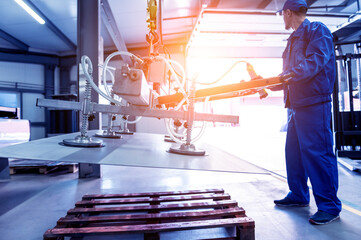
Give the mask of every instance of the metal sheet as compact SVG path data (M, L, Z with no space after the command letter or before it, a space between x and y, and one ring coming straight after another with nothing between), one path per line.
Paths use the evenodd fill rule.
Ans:
M166 152L173 144L164 141L164 135L141 133L136 133L133 135L124 135L122 139L101 139L105 142L105 147L99 148L80 148L63 146L59 144L64 138L74 138L78 133L69 134L37 140L26 143L6 147L0 149L0 157L9 158L15 158L53 161L72 162L98 164L156 168L184 169L213 171L265 173L265 170L257 167L222 150L207 144L197 144L197 147L204 149L208 155L204 156L189 156L173 154ZM91 131L92 136L96 131Z
M30 138L30 124L29 120L9 119L0 119L0 148L3 147L15 144L23 143L24 142L28 142Z

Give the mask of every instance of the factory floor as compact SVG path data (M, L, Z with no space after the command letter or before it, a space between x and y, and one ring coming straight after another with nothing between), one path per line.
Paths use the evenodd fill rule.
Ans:
M313 198L309 207L299 208L281 208L274 205L272 200L284 197L288 190L285 175L284 157L283 153L285 133L259 135L233 128L217 128L209 131L203 138L213 145L269 171L265 174L256 173L232 173L186 170L161 169L136 167L106 166L101 166L102 178L94 179L78 179L78 174L56 172L45 175L32 173L28 174L16 174L11 176L11 181L0 183L0 240L24 239L29 240L42 239L42 235L46 230L55 226L58 219L66 215L67 210L74 207L75 202L80 200L84 194L95 193L121 193L163 191L185 190L213 188L222 188L245 209L247 215L255 220L256 226L256 239L318 239L360 239L361 233L361 194L359 187L361 183L361 174L357 172L351 172L340 165L339 169L340 181L339 196L344 205L341 214L341 219L328 225L316 226L309 224L308 219L317 209ZM219 237L226 236L223 228L205 231L192 231L161 234L161 239L193 239ZM126 235L124 239L142 239L142 235ZM103 239L114 239L109 236Z

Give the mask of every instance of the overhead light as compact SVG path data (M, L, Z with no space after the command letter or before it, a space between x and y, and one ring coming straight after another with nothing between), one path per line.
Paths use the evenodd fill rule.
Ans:
M24 2L22 1L24 0L15 0L16 4L17 3L27 12L36 20L41 24L45 24L45 20L42 18L31 8Z

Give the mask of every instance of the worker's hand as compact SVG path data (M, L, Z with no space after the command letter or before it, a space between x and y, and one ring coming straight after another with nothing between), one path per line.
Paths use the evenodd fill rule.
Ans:
M293 72L288 72L290 73L283 73L279 75L280 79L282 83L288 83L288 81L292 79L295 75Z
M283 73L278 76L279 77L282 84L271 86L266 88L272 91L278 91L283 89L283 85L286 83L288 83L288 81L294 77L294 73L292 72L290 73L285 73L285 74Z

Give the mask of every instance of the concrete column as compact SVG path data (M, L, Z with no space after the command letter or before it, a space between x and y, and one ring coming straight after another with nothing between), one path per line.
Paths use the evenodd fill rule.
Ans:
M85 78L79 76L79 66L82 56L86 55L91 59L93 67L93 81L99 86L100 73L98 65L103 62L103 45L101 44L100 29L100 0L77 0L77 54L78 76L78 95L80 102L84 98L85 88ZM100 164L79 164L79 178L94 177L100 177ZM89 123L89 130L97 129L101 126L100 121L100 114L95 112L95 119ZM98 103L99 99L98 93L92 90L91 101ZM79 118L82 119L81 112Z
M44 65L44 78L45 94L45 98L49 100L54 93L54 74L55 66L53 65ZM49 132L51 131L51 122L50 111L47 109L45 109L45 124L46 122L45 131L45 136L47 137Z
M2 181L6 181L10 180L10 173L9 166L9 162L8 158L4 158L0 157L0 182Z
M87 55L91 59L93 66L93 79L96 85L99 85L100 73L98 66L104 60L100 57L104 55L98 53L104 50L100 43L100 0L78 0L77 29L77 63L79 67L82 55ZM85 88L85 78L79 77L79 68L78 70L78 94L80 101L82 101ZM95 113L95 119L89 123L89 129L98 129L100 125L99 113ZM99 98L98 94L92 90L92 102L98 102Z

